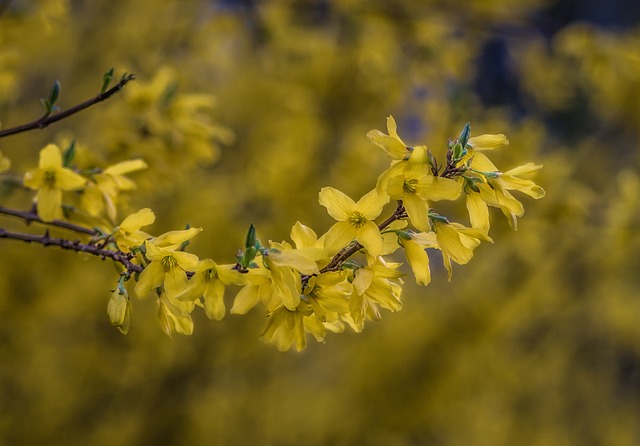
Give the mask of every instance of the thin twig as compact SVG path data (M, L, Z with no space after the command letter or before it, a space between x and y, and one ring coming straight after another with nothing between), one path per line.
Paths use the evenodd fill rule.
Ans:
M46 115L30 123L7 129L0 131L0 138L36 129L43 129L51 124L64 119L96 104L106 100L118 92L122 90L125 85L130 81L136 79L133 74L126 75L112 88L84 102L62 112L51 115Z
M37 213L32 210L30 211L21 211L0 206L0 214L8 215L20 218L28 225L34 222L36 222L65 229L84 234L92 236L100 235L96 230L59 220L55 220L48 222L41 220Z
M127 253L117 250L109 250L98 247L94 245L85 244L77 240L70 240L50 237L48 231L44 235L40 236L31 234L7 231L0 228L0 238L12 239L30 243L39 243L45 247L50 246L57 246L63 249L86 253L103 258L103 260L109 258L116 262L120 263L125 267L129 274L136 272L138 273L143 272L144 268L131 262L133 256L131 253Z

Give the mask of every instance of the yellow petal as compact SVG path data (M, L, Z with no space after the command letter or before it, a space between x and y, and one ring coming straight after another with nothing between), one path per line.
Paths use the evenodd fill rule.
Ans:
M366 135L371 142L384 150L389 158L395 160L400 160L406 157L410 153L404 143L393 137L385 134L377 130L371 130Z
M144 169L148 167L144 161L140 159L135 159L122 162L107 168L102 172L108 175L122 175Z
M188 289L189 282L185 271L177 267L172 267L167 271L165 272L164 279L164 287L167 298L171 301L177 299L177 297Z
M93 216L97 216L103 210L104 206L104 200L102 191L93 183L89 183L83 192L81 198L81 202L82 206L89 214Z
M41 188L44 182L45 176L45 172L40 169L32 169L25 173L23 180L23 184L27 187L34 190Z
M324 247L331 252L336 252L348 245L356 236L357 230L347 222L342 221L336 223L330 228L326 234L325 239Z
M54 171L62 168L62 155L60 150L58 146L54 144L49 144L40 151L39 164L39 168L43 170L50 171Z
M303 274L311 275L319 272L315 260L307 257L297 250L286 250L288 251L273 252L269 253L269 256L276 265L284 267L289 267L295 269Z
M304 225L297 221L294 225L291 230L290 236L296 245L297 248L310 247L314 247L317 241L317 234L309 227Z
M362 213L367 220L373 220L379 216L385 204L389 202L390 197L385 193L381 193L376 189L373 190L364 195L355 205L354 209Z
M486 134L475 137L469 138L468 143L474 150L483 151L493 150L501 148L509 145L509 141L504 134Z
M175 259L181 268L186 271L194 271L197 269L199 262L199 258L194 254L186 252L180 251L173 251L172 255Z
M219 321L223 319L226 311L225 305L223 297L224 293L224 285L221 281L216 281L208 286L207 287L204 296L204 306L206 315L211 319Z
M37 209L38 215L43 221L48 222L57 219L62 218L61 204L62 198L62 192L58 189L53 189L45 187L38 190L37 195Z
M155 215L150 208L143 208L137 212L128 216L124 219L120 225L121 230L127 233L131 233L137 231L142 227L147 226L155 222Z
M424 199L433 201L448 200L456 200L459 196L461 192L461 186L459 182L448 178L437 177L430 175L421 177L417 187L417 194Z
M236 314L245 314L256 305L259 303L260 299L259 286L257 285L249 285L242 288L237 294L234 299L234 303L229 313Z
M450 256L452 260L459 264L465 264L469 262L473 255L472 250L464 246L464 245L460 239L460 234L452 225L437 221L436 221L435 225L436 239L441 250L449 256Z
M60 169L55 172L55 183L57 188L64 190L70 190L79 189L83 187L87 180L83 177L72 171L68 169Z
M158 287L163 283L165 272L160 262L151 262L140 275L135 287L135 291L138 298L145 298L154 289Z
M471 226L482 230L483 231L488 232L490 227L489 212L487 204L482 199L479 193L471 192L466 195L466 207L469 214Z
M414 274L417 284L424 286L429 285L431 278L428 256L424 248L411 240L407 240L402 242L405 250L405 254Z
M188 240L194 237L202 231L202 228L190 228L186 230L178 230L170 231L154 239L153 244L159 247L166 247L172 249L176 249L183 243Z
M332 187L323 187L319 194L319 204L327 208L328 213L333 218L339 221L345 221L355 207L355 202L349 197L342 192Z
M364 294L371 284L374 274L372 270L368 268L361 268L356 271L355 276L352 283L354 287L357 294L360 295Z
M378 226L374 223L368 220L363 226L357 229L356 238L359 243L364 247L371 256L376 256L381 255L384 250L384 242Z
M431 230L428 215L429 207L426 201L414 194L405 194L404 197L403 204L406 210L410 220L414 227L421 231L427 231Z

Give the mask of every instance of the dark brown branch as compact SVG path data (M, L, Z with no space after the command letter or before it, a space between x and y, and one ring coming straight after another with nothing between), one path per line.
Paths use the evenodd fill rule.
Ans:
M109 258L123 265L129 274L136 272L143 272L144 268L131 262L133 255L125 252L105 249L94 245L85 244L77 240L70 240L50 237L47 231L44 235L40 236L31 234L6 231L0 228L0 238L12 239L30 243L38 243L45 247L50 246L57 246L63 249L86 253L103 258L103 260Z
M0 206L0 214L8 215L20 218L20 219L24 220L27 225L31 224L32 222L36 222L65 229L84 234L92 236L100 235L93 229L88 228L63 221L59 220L55 220L48 222L42 221L34 210L28 211L20 211Z
M33 122L0 131L0 138L36 129L43 129L51 124L64 119L96 104L106 100L123 89L128 82L136 78L133 74L126 75L112 88L84 102L62 112L50 115L46 115Z

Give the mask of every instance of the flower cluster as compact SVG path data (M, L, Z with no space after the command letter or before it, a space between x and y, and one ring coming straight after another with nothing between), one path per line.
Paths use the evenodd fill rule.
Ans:
M398 135L395 120L390 116L387 121L387 134L377 130L368 133L369 141L382 148L391 161L388 168L380 175L374 188L356 201L333 187L323 187L319 194L319 202L336 221L321 237L309 226L296 222L290 232L291 241L262 243L256 236L255 226L250 226L243 249L239 251L235 263L219 264L211 259L201 259L185 250L190 241L202 228L171 231L154 238L141 229L153 223L156 218L150 209L143 209L125 218L120 225L103 234L103 243L128 254L138 271L125 270L109 302L108 311L111 323L126 333L130 322L131 304L123 283L135 277L135 294L140 298L153 297L157 303L159 322L166 333L191 334L193 330L192 311L200 306L210 319L221 320L226 313L225 288L231 285L239 287L230 310L234 314L244 314L261 304L266 310L269 319L261 339L274 344L282 351L305 348L308 333L318 341L323 341L328 332L342 332L347 327L359 333L367 320L379 320L383 309L393 312L401 310L404 276L395 253L402 250L418 285L427 286L431 280L428 250L440 250L450 280L453 264L468 264L480 242L493 242L488 233L490 224L488 207L497 207L505 214L513 228L524 211L522 205L510 192L516 190L535 198L544 197L544 190L530 180L519 177L536 172L541 166L529 163L501 173L484 153L508 145L505 135L483 135L470 138L470 126L466 125L459 137L448 143L445 162L441 166L425 145L407 146ZM469 214L470 226L466 226L436 212L434 206L441 200L456 200L463 196ZM385 218L380 217L393 199L396 208Z

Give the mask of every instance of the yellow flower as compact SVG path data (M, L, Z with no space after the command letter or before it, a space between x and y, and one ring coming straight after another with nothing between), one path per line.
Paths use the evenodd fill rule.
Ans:
M0 151L0 173L9 169L11 165L11 163L10 159L6 157Z
M108 217L113 221L117 216L116 201L120 191L126 191L136 189L135 183L124 175L146 168L147 166L143 160L136 159L123 162L117 164L109 167L100 173L95 174L84 190L81 200L83 208L92 216L96 216L101 212L106 204Z
M274 343L279 351L288 351L294 342L298 352L304 349L306 345L304 321L305 316L309 316L312 310L309 304L301 302L299 306L293 310L280 306L268 314L269 321L261 336L261 340L265 342Z
M37 191L37 208L38 216L44 221L51 221L62 217L61 205L62 201L62 191L80 189L85 185L86 179L71 170L63 167L62 162L62 155L59 147L53 144L49 144L40 151L39 167L26 173L23 180L25 186Z
M237 271L232 269L234 265L219 265L210 259L201 260L195 270L195 275L189 280L189 288L183 295L179 296L180 300L188 300L195 301L201 297L203 298L202 306L204 307L206 315L211 319L220 320L224 317L226 309L223 298L225 286L231 284L243 285L246 284L246 280L242 274Z
M122 334L127 334L130 325L132 309L131 303L125 288L118 286L113 292L107 306L107 312L111 325L117 327Z
M480 171L489 172L498 171L497 167L490 161L488 157L481 152L499 149L509 145L509 141L504 134L487 134L469 138L467 146L467 154L458 164L458 166L465 165L471 158L471 168Z
M473 250L479 245L481 241L494 242L480 229L472 228L468 228L458 223L447 223L442 217L434 218L433 224L437 246L442 251L445 268L447 269L449 281L452 275L451 260L459 264L465 264L469 262L473 256Z
M271 302L272 292L272 285L271 274L269 270L262 268L252 268L244 276L247 283L237 294L234 299L234 303L230 311L231 314L245 314L256 305L261 302L266 306Z
M427 286L431 280L431 276L429 262L429 258L425 249L437 247L436 234L432 232L422 232L409 234L410 239L398 238L404 248L406 257L411 267L418 285Z
M334 322L339 319L341 315L349 312L349 307L348 298L352 291L352 286L347 280L347 275L346 271L335 271L325 273L311 277L308 281L304 291L304 294L314 311L315 316L322 322Z
M140 275L138 282L135 288L137 296L141 298L145 297L153 290L163 285L167 298L174 304L177 297L184 292L188 287L187 271L193 272L198 265L199 261L198 257L193 254L181 251L176 251L171 248L156 246L154 241L145 240L146 253L146 257L151 261ZM183 241L187 241L186 237Z
M157 300L158 310L158 317L162 330L171 338L174 331L180 334L187 335L191 335L193 332L193 322L189 313L190 309L183 303L168 300L166 294L162 292Z
M473 227L488 230L489 225L487 205L500 208L513 228L517 230L517 217L524 215L524 206L508 191L517 190L535 199L539 199L545 196L545 190L532 181L515 176L534 173L543 166L530 163L526 164L504 172L476 172L481 180L473 183L473 187L466 187L467 199L467 206Z
M396 200L402 200L404 206L412 224L420 231L426 231L430 230L428 215L429 207L427 201L454 200L458 198L461 190L460 184L454 180L446 178L435 177L431 173L428 163L426 146L416 146L402 172L389 178L387 185L387 192L390 197Z
M142 227L150 225L155 222L155 215L151 209L147 208L143 208L137 212L126 217L118 227L114 228L113 236L119 248L125 250L129 250L133 247L140 246L146 240L152 236L140 230Z
M355 238L367 251L370 255L375 256L382 254L384 247L383 239L378 226L372 221L379 216L384 206L389 200L388 195L380 193L375 189L366 194L356 203L349 197L340 191L330 187L324 187L319 194L319 203L327 208L329 214L338 221L330 228L325 237L325 247L334 253L346 246Z
M380 257L376 258L368 257L368 266L355 271L353 282L353 290L349 302L350 315L359 328L363 327L365 316L371 320L379 320L381 316L378 307L382 307L396 313L402 309L400 298L402 287L400 277L404 275L397 270L399 263L387 263Z
M404 159L410 155L411 150L402 140L397 133L397 126L393 117L390 115L387 119L387 130L389 134L385 134L378 130L372 130L367 133L367 136L371 142L384 150L388 157L394 160L400 160Z

